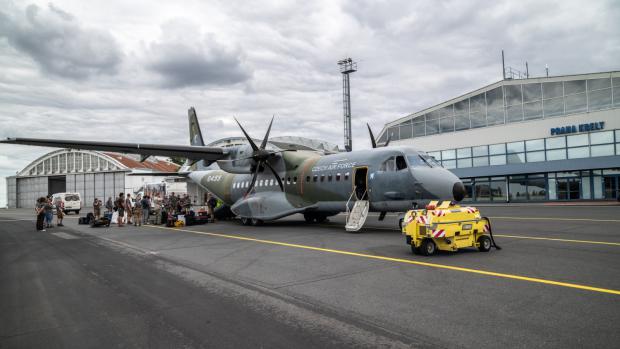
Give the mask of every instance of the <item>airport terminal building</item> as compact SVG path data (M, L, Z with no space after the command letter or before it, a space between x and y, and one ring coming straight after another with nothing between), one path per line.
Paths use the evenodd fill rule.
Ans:
M384 143L390 137L390 145L410 145L427 152L462 179L468 191L468 200L479 202L566 201L573 200L617 200L620 183L620 71L576 75L503 80L386 124L379 136L378 143Z

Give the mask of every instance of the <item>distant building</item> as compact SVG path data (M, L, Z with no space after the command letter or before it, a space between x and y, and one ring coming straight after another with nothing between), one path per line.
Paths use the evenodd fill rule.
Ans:
M386 124L377 139L380 144L391 138L390 145L410 145L428 152L463 180L468 190L468 200L483 202L616 199L620 186L620 71L587 74L521 79L508 79L497 82Z
M90 207L95 197L105 200L109 197L117 196L119 192L132 193L140 190L145 183L162 181L164 177L152 175L156 173L176 172L180 167L173 163L157 159L142 162L129 156L115 153L91 151L61 149L50 152L33 161L15 176L7 177L7 199L9 208L31 208L38 197L60 192L80 192L84 207Z

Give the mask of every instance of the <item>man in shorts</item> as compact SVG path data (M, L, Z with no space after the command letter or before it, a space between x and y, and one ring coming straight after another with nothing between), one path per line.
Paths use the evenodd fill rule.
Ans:
M117 220L117 224L118 228L123 226L123 221L125 213L125 208L124 210L125 202L124 194L120 193L115 203L116 204L118 216Z
M134 226L138 226L137 225L141 226L142 224L142 215L141 198L139 194L136 198L133 209L133 222Z

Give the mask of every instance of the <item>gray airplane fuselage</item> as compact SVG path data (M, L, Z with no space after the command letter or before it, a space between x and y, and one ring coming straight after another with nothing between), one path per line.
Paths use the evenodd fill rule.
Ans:
M281 157L272 163L285 185L283 194L270 171L264 171L259 174L255 187L246 197L246 192L252 178L252 174L232 174L219 169L191 172L190 178L230 206L255 196L263 197L263 200L235 213L241 216L255 217L267 220L282 217L289 214L312 212L330 215L345 211L347 202L362 199L370 200L370 211L401 212L410 209L417 204L422 204L431 200L461 200L455 196L465 194L459 178L430 159L425 153L412 148L395 146L327 155L322 155L316 152L308 151L283 152ZM280 214L270 214L271 206L280 206ZM276 202L283 199L291 205L288 210ZM271 192L281 194L271 197Z

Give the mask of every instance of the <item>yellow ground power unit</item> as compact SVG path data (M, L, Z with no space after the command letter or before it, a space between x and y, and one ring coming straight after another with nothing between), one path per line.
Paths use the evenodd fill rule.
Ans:
M482 217L478 209L473 207L462 207L449 201L444 201L440 204L436 201L432 201L423 209L411 210L406 213L402 225L402 232L406 237L407 244L411 246L413 253L428 256L435 254L437 250L448 251L456 251L461 248L476 247L483 252L487 252L493 247L499 250L493 238L490 219L486 217Z

